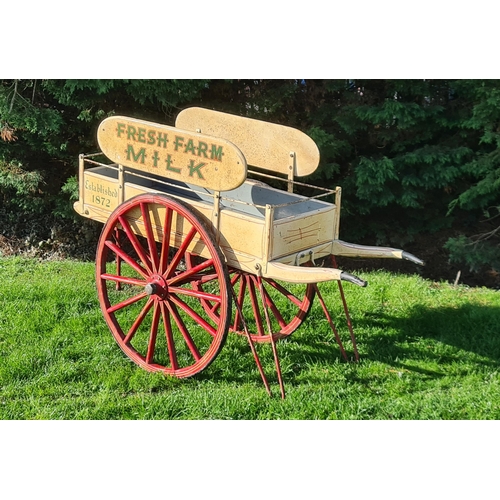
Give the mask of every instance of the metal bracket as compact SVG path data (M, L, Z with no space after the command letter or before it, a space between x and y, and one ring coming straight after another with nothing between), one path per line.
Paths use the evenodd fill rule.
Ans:
M311 256L310 257L310 261L315 268L316 266L316 264L314 258L314 254L313 250L308 250L310 251L306 253L302 252L297 253L295 259L295 266L299 266L300 264L300 259L304 258L307 255Z
M220 207L221 203L220 200L221 198L220 191L214 191L213 196L214 201L213 202L212 224L213 224L216 231L217 237L217 242L219 245L220 235L219 229L220 221Z
M119 164L118 167L118 186L119 190L118 197L118 203L121 204L125 201L124 173L124 169L123 165Z
M296 153L292 151L289 153L290 159L290 161L288 169L288 192L293 193L293 184L296 168Z

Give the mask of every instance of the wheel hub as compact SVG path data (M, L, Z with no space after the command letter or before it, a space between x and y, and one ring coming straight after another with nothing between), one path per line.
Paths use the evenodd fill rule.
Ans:
M145 293L150 296L157 300L164 300L168 295L168 287L166 282L161 275L152 275L148 283L144 289Z

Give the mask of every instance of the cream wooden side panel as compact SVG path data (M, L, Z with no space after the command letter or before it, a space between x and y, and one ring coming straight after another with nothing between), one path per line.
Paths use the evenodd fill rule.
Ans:
M176 127L226 139L237 145L244 155L248 164L287 175L292 171L295 176L305 176L315 171L319 163L319 151L317 146L311 138L299 130L281 125L196 107L191 107L180 112L176 120ZM295 153L295 160L289 153Z
M83 183L83 195L86 205L93 207L104 209L110 213L119 205L119 187L117 181L106 176L91 172L85 171L83 180L79 181Z
M335 206L304 217L297 217L290 220L280 221L274 222L271 243L270 260L274 260L280 257L305 250L323 243L329 242L333 239L335 220Z
M255 271L254 266L256 261L262 261L264 248L263 242L264 220L247 216L226 210L222 210L220 214L218 242L223 252L228 258L237 262L248 268L249 266Z
M153 190L143 186L139 186L134 184L129 183L125 183L124 190L124 199L125 201L135 196L146 193L155 192Z
M226 258L228 265L255 273L255 264L262 261L263 244L262 239L264 221L260 219L233 212L229 210L220 210L219 232L213 229L214 238ZM195 201L189 201L189 205L205 217L207 222L212 219L213 206ZM125 199L148 192L158 192L146 187L125 183ZM176 236L171 238L171 245L178 245L187 232L183 230L177 232ZM138 233L144 235L142 222L136 226ZM161 229L154 229L155 238L160 238L162 234ZM200 252L193 244L189 249L195 253ZM201 251L200 255L207 256ZM182 201L182 197L177 197Z
M329 242L310 248L304 250L300 252L295 252L289 255L283 256L273 260L273 262L286 264L292 266L298 266L312 261L313 262L332 254L332 243L330 240Z
M83 216L102 223L105 223L108 219L111 212L106 209L101 208L80 203L81 202L76 202L74 205L75 210L81 215Z
M153 193L173 197L185 202L188 200L180 196L175 196L171 194L165 193L149 187L141 186L131 183L125 183L125 201L135 196L146 193ZM196 202L198 201L189 200L189 206L193 208L205 216L209 220L211 220L212 210L213 212L213 206L206 203Z
M250 272L256 272L256 265L260 264L265 274L266 262L273 261L295 265L330 253L337 218L335 205L331 205L306 215L299 214L283 219L273 220L273 208L269 205L264 218L225 208L221 209L218 214L218 228L212 225L214 218L214 205L205 201L192 200L170 194L188 204L211 227L214 239L221 249L229 265ZM90 171L85 171L83 181L83 199L75 204L75 210L84 216L105 223L114 209L118 206L119 183L117 179ZM125 182L123 186L124 199L127 200L135 196L146 193L165 194L151 187ZM170 243L174 247L178 247L189 232L190 227L175 218ZM163 237L162 229L164 212L163 207L158 207L158 211L153 217L153 234L159 242ZM145 236L145 230L140 211L130 217L131 226L137 234ZM188 251L208 258L199 241L194 241ZM306 255L304 252L312 249L314 253Z

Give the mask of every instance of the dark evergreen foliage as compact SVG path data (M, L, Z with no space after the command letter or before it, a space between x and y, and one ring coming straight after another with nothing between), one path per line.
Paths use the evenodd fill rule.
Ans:
M452 259L464 261L472 268L494 267L500 271L500 80L294 80L3 80L0 84L0 196L4 211L71 214L69 199L75 191L76 160L79 153L97 151L95 132L100 121L108 115L122 114L173 125L177 112L190 105L197 105L288 125L306 131L317 143L321 153L321 168L306 181L327 186L343 186L342 236L346 239L371 241L380 244L403 244L418 234L435 232L452 226L461 230L464 236L449 241L447 247Z

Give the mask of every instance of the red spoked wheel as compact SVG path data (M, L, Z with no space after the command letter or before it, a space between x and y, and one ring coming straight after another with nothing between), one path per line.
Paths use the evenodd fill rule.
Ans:
M271 329L274 341L286 337L295 331L305 320L311 308L315 293L314 284L299 285L287 283L268 278L261 278L263 294L259 285L257 276L234 268L229 268L230 284L233 289L238 305L235 309L231 322L230 331L240 334L245 334L243 323L239 310L243 312L244 319L253 342L270 342L266 318L263 308L266 304L271 325ZM218 305L201 299L202 306L212 319L220 318L220 309ZM200 263L200 258L190 255L185 259L188 267L194 267ZM200 291L204 290L205 283L202 279L192 283L194 288Z
M126 201L111 214L102 231L97 250L96 263L96 279L101 309L112 334L122 350L130 359L148 371L159 371L178 377L189 377L203 370L215 359L226 339L231 317L231 296L228 271L222 255L201 215L181 201L164 195L143 194ZM186 267L185 260L186 253L204 256L200 265ZM209 309L217 308L218 315L209 315L200 301L208 305ZM201 291L194 283L205 282L210 283ZM116 260L120 263L118 270Z

